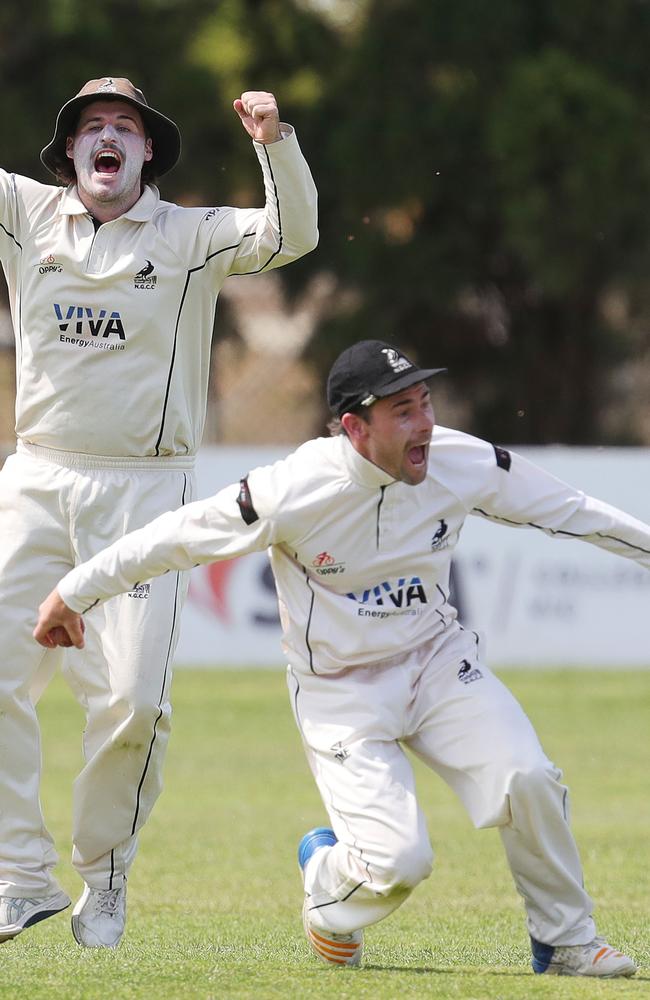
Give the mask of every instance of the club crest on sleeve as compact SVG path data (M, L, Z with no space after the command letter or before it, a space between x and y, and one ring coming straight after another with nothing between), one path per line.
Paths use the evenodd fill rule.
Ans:
M439 525L432 537L431 542L431 550L434 551L445 548L449 545L448 526L447 522L442 517L439 521Z
M464 684L469 684L480 679L482 679L483 675L481 671L477 666L473 666L468 660L463 659L457 675L459 680Z

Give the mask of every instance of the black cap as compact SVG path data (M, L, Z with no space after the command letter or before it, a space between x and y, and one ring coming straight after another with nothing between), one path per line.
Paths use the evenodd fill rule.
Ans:
M387 343L376 340L365 340L356 343L342 352L334 363L330 371L327 384L327 396L329 407L335 415L339 416L359 406L369 406L377 400L397 393L419 382L425 381L434 375L446 371L446 368L420 369L398 349Z
M61 109L57 117L54 136L51 141L41 152L41 160L48 170L58 176L72 179L74 173L66 153L66 138L74 132L81 110L90 103L102 100L118 100L127 102L138 110L153 141L152 171L157 176L161 176L172 168L180 157L181 141L179 129L173 121L148 105L143 93L126 78L105 77L87 82L75 97L68 101Z

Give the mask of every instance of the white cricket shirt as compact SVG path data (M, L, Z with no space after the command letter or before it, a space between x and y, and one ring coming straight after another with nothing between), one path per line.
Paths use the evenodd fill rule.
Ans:
M253 273L281 266L313 249L317 242L317 195L310 173L292 129L282 140L266 145L254 143L263 174L266 202L264 209L186 208L161 200L157 187L147 186L138 202L124 215L96 229L74 186L65 189L0 171L0 254L7 279L17 348L16 432L19 439L38 446L93 455L132 457L194 455L201 439L205 417L213 321L218 294L227 275Z
M562 482L520 456L463 433L439 427L433 431L427 478L416 487L399 482L358 454L345 436L309 441L279 463L253 470L246 478L211 497L158 517L148 527L126 536L68 574L58 587L65 604L78 612L164 572L242 555L268 546L278 592L285 653L294 669L322 673L390 658L457 628L455 609L449 603L449 564L467 514L475 514L506 525L539 529L556 538L578 538L650 567L650 526Z

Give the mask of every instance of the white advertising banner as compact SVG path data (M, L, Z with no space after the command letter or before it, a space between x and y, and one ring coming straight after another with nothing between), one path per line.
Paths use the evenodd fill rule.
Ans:
M554 666L650 667L650 637L645 616L650 614L650 572L630 560L619 558L580 541L553 539L534 529L515 529L489 523L478 517L467 517L453 567L454 594L463 624L480 632L485 639L488 659L492 666ZM189 599L184 611L176 663L186 665L223 666L279 666L283 665L275 590L265 552L192 570ZM645 520L650 520L650 449L599 449L556 447L515 449L558 477ZM255 466L268 464L287 454L288 448L223 448L204 448L198 456L198 496L206 496L239 479Z

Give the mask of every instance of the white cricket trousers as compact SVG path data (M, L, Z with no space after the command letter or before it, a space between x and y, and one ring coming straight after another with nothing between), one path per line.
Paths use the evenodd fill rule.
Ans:
M140 527L159 514L193 500L195 490L191 459L113 459L53 451L20 444L0 473L0 634L3 638L0 665L0 895L41 898L59 890L52 871L58 857L42 816L39 795L41 760L39 728L34 702L60 658L60 650L45 651L32 637L38 606L66 572L130 530ZM99 889L122 885L136 852L137 836L161 790L161 768L169 734L171 665L178 633L180 612L187 589L187 574L170 573L94 609L85 616L86 648L66 650L64 673L87 718L82 744L85 763L73 786L73 865L88 884Z
M433 854L424 818L417 801L412 769L403 747L407 747L455 791L477 828L498 827L515 884L525 903L528 932L540 942L556 945L586 943L595 936L591 901L583 887L581 864L569 824L567 790L560 782L561 772L546 758L531 724L512 694L479 660L475 634L461 629L400 657L327 675L303 674L289 668L288 680L294 711L314 776L338 843L315 853L304 871L309 921L325 930L347 933L385 918L431 873Z

